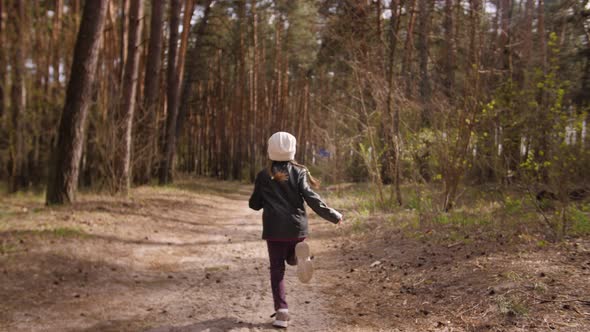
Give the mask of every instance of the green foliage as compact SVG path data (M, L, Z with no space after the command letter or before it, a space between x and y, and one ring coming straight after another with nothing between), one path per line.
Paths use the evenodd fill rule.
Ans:
M48 233L53 235L57 237L65 238L69 238L82 237L86 236L86 233L80 229L76 228L68 227L60 227L46 231Z
M408 195L407 202L406 204L407 208L421 212L432 211L434 207L433 205L432 198L428 193L420 191L421 192L415 192Z
M1 242L0 245L0 255L8 255L19 251L18 247L15 244L7 242Z
M306 71L312 66L316 59L318 48L318 40L316 24L318 20L317 2L309 0L302 0L298 1L287 1L287 18L288 22L287 39L286 43L290 58L296 70Z
M28 230L18 231L13 234L17 237L20 237L29 234L44 237L70 238L86 237L89 234L81 229L74 227L70 227L64 226L66 227L61 227L51 228L36 230Z
M477 214L472 214L463 212L455 211L444 213L439 213L435 218L435 222L442 224L450 225L463 226L477 226L489 224L491 222L487 215Z
M590 235L590 209L589 205L586 205L580 209L576 207L570 207L568 210L568 215L571 221L571 233L578 236L583 236Z
M356 218L352 220L351 226L351 230L356 233L360 233L364 231L365 227L365 224L362 219Z
M528 314L529 310L525 301L513 296L509 296L501 295L496 299L499 311L503 314L510 316L522 316Z
M512 198L510 195L506 195L504 199L504 207L507 213L511 214L515 214L521 212L523 207L523 201L522 199Z

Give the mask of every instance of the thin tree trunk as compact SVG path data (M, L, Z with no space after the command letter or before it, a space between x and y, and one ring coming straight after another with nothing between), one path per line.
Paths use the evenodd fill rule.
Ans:
M445 0L444 21L443 20L445 45L444 60L444 73L443 88L445 93L452 103L454 95L455 86L455 57L456 51L454 30L453 5L453 0Z
M55 7L54 9L55 13L52 32L53 36L52 37L54 45L60 45L60 38L62 22L63 12L63 0L55 0ZM61 89L60 78L60 73L61 47L55 47L53 53L52 59L53 79L53 94L55 95Z
M237 80L235 88L235 96L237 105L236 124L236 129L234 141L235 150L234 155L234 179L240 179L243 165L243 161L245 154L243 140L244 135L243 131L244 127L243 122L245 105L246 103L246 92L245 94L246 79L245 56L245 27L247 26L245 23L246 19L245 0L237 2L237 9L238 19L237 26L239 39L238 44L237 61L237 66L236 70L237 74ZM272 117L268 117L271 124L272 124Z
M470 138L479 105L478 104L480 89L480 77L479 70L481 63L481 48L482 44L481 27L481 0L470 0L470 19L471 23L469 39L469 59L466 71L468 75L468 79L466 83L463 110L457 123L459 132L455 146L451 150L447 165L445 166L444 187L444 203L443 208L446 213L454 207L457 194L458 187L466 168L465 163L469 149Z
M549 116L551 106L548 105L546 93L544 87L538 90L537 102L540 107L539 121L540 125L538 128L539 134L540 132L537 153L538 163L543 164L553 156L550 156L548 135L543 133L550 132L553 124L550 123ZM539 50L541 62L541 69L544 75L547 75L547 49L545 25L545 9L544 0L539 0L538 5L537 28L539 46ZM546 166L541 169L541 176L544 182L548 182L549 176Z
M6 58L5 47L0 47L0 118L1 120L5 112L5 90L4 90L6 82L6 64L7 66ZM5 43L4 14L4 1L0 0L0 45L6 45ZM2 138L3 135L0 135L0 138Z
M399 186L399 123L399 113L398 109L394 104L395 72L395 61L397 41L397 30L399 17L398 12L399 0L391 0L391 11L389 35L389 50L387 70L387 78L388 90L385 121L383 121L383 133L385 150L382 170L384 171L382 177L384 182L389 181L393 182L391 198L393 199L394 192L398 203L401 207L402 201L401 192Z
M283 22L282 19L277 19L277 23L275 25L275 51L274 53L275 57L274 61L275 83L275 92L272 113L272 118L271 120L272 126L271 133L280 129L280 123L281 105L280 105L282 98L282 81L281 59L282 55L281 48L281 39Z
M137 127L139 131L136 151L141 151L138 162L137 174L134 176L138 184L144 184L148 183L151 177L154 155L154 146L157 146L156 137L156 117L159 104L160 80L161 63L163 18L165 2L164 0L154 0L152 3L152 9L150 23L150 33L146 66L145 71L143 107L141 109L141 126ZM140 147L146 145L145 149Z
M48 187L46 200L47 204L58 204L69 203L74 201L78 180L80 161L85 133L85 125L96 69L100 43L104 26L108 0L85 1L83 16L75 47L70 80L68 84L64 109L61 117L54 163L50 167L50 179Z
M418 0L419 12L418 37L417 46L419 65L420 76L419 85L419 93L421 98L421 102L423 106L422 121L422 125L427 127L431 125L432 121L432 107L431 103L432 93L432 89L428 67L429 49L431 18L434 2L427 0Z
M178 114L179 110L179 93L181 82L184 72L184 65L190 27L190 23L193 12L193 0L186 0L185 7L185 11L183 19L183 32L181 37L179 53L176 62L176 66L174 76L171 81L169 77L169 83L175 86L168 88L168 110L166 126L166 138L164 158L164 169L161 170L160 177L160 184L168 183L172 181L172 170L174 157L176 146Z
M416 0L410 0L406 7L408 11L410 16L408 20L408 25L406 34L406 38L404 48L404 55L402 61L401 74L404 78L405 87L407 96L411 97L413 93L413 74L412 55L414 47L413 42L413 32L416 18L415 11Z
M520 163L520 149L521 131L516 120L518 114L516 110L508 110L508 118L505 122L503 127L504 135L502 144L503 148L503 155L507 174L512 173L517 174L518 166ZM505 81L511 85L515 83L513 72L513 55L512 45L513 35L512 22L513 4L512 0L501 0L501 11L502 15L501 22L501 33L499 41L503 53L501 59L502 68L505 72L506 77ZM511 89L515 87L510 86Z
M25 5L22 0L16 0L13 2L12 17L12 32L11 69L12 74L10 128L10 155L11 165L9 190L14 193L26 185L25 170L26 157L24 136L23 129L23 118L27 99L25 81L25 62L27 37Z
M252 0L251 5L252 20L253 56L252 81L251 90L252 90L251 113L251 117L249 141L250 149L251 153L250 158L250 180L254 182L256 174L256 157L257 151L255 135L257 126L258 102L258 28L258 17L256 9L256 0Z
M194 10L194 5L193 0L185 0L185 6L183 18L183 30L180 39L180 46L178 52L176 67L177 72L176 75L178 83L176 83L180 88L180 82L184 76L185 60L186 59L185 55L187 51L188 41L189 36L190 32L190 25L192 18Z
M129 21L128 25L129 29L127 33L128 40L126 44L128 48L126 52L127 56L127 60L125 64L121 94L121 102L118 114L118 120L116 124L118 131L119 144L118 151L115 157L116 177L114 191L126 194L130 185L130 169L132 138L132 132L137 90L138 72L141 42L141 32L143 25L140 20L143 18L143 0L130 0L129 12L128 15Z
M200 54L202 50L202 39L205 33L210 12L212 0L208 0L205 4L205 9L200 23L196 28L196 32L193 32L195 36L196 40L195 42L187 54L189 61L187 64L186 72L183 76L180 104L176 123L175 138L178 140L182 132L186 116L190 107L192 94L191 93L194 84L198 79L198 75Z
M180 11L181 7L180 0L171 0L170 12L169 29L168 61L167 72L167 112L163 143L162 146L163 150L161 156L161 163L159 171L159 183L162 185L171 182L171 138L174 134L175 125L178 100L178 75L176 64L178 41L178 29L180 21Z
M129 10L130 0L120 0L121 17L120 24L120 40L119 50L120 54L119 69L119 75L121 82L123 81L124 67L127 62L128 41L129 23L128 17L129 15Z
M381 41L382 37L382 7L381 0L376 0L374 3L376 11L376 17L375 15L376 23L376 36L378 41ZM392 9L391 16L394 17L395 13ZM391 2L393 5L394 0ZM392 8L395 6L391 5Z
M524 21L524 25L522 28L522 42L523 40L522 50L523 58L522 56L523 65L521 69L522 73L522 87L528 87L530 72L532 45L533 40L532 35L533 26L533 22L534 0L526 0L525 8Z

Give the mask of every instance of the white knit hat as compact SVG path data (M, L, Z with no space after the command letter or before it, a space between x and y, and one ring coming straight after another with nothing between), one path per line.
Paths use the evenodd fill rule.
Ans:
M268 154L270 159L274 161L287 161L294 160L296 149L296 138L289 133L285 132L276 132L269 138L268 143Z

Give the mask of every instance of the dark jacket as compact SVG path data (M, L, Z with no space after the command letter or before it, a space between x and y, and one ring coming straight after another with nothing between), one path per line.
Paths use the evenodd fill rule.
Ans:
M307 177L308 171L289 162L273 162L273 171L288 173L288 179L281 182L271 179L268 169L261 170L256 178L254 191L249 201L250 208L257 210L263 209L263 239L293 239L306 237L308 233L308 221L304 205L304 201L320 216L333 223L338 223L342 216L339 212L329 207L322 201L321 197L310 188Z

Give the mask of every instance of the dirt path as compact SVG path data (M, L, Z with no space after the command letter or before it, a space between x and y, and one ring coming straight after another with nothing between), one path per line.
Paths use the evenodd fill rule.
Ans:
M273 312L269 283L266 245L260 238L261 213L247 209L248 187L228 187L213 191L206 183L187 184L184 190L142 188L134 190L130 198L125 200L101 197L84 196L74 207L49 209L39 204L17 207L11 216L3 221L2 242L8 253L0 257L0 299L0 331L272 331L269 315ZM326 309L326 300L321 293L329 284L334 272L319 267L313 282L306 286L297 282L293 267L287 270L287 288L293 323L289 331L321 331L337 329L335 322ZM319 264L331 240L318 238L310 241ZM314 219L311 227L321 235L333 225Z
M261 215L247 208L247 199L252 187L213 181L199 180L179 184L174 188L141 188L133 190L129 198L83 195L73 207L45 208L40 197L24 195L0 199L0 331L142 331L157 332L180 331L272 331L270 315L273 311L269 284L266 245L260 238ZM537 238L499 224L497 229L508 229L505 233L468 232L461 236L446 228L403 230L400 225L387 222L386 215L375 213L363 223L352 222L341 228L312 217L310 242L315 254L316 275L310 285L297 283L293 267L287 270L287 293L293 320L289 331L421 331L445 332L508 331L590 331L590 239L572 239L556 244L542 243ZM335 196L327 199L338 207L346 205Z

